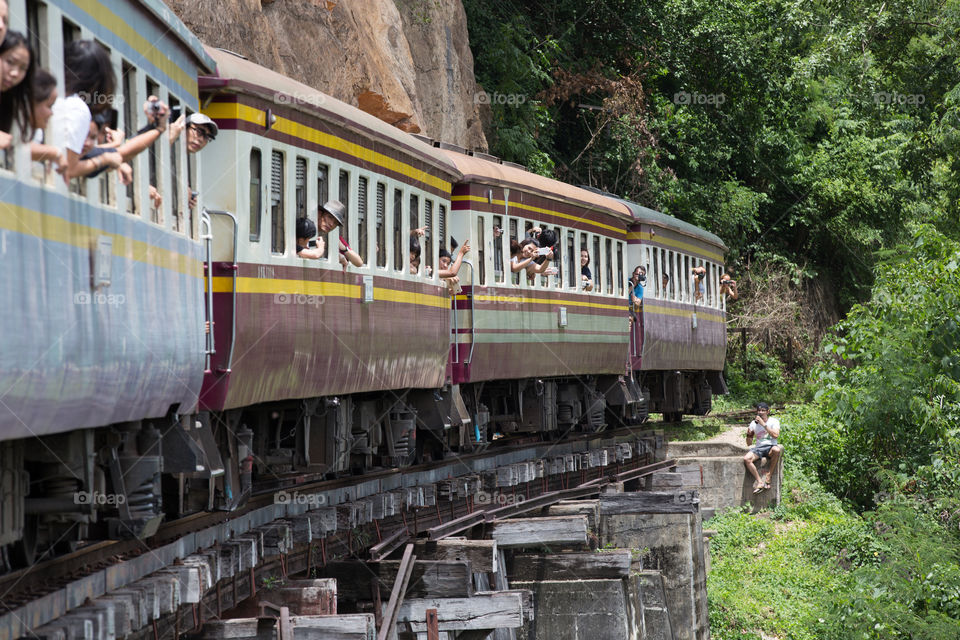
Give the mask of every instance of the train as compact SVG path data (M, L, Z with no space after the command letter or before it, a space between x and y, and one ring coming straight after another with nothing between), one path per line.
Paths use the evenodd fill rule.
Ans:
M386 469L477 451L519 438L560 439L563 435L643 423L652 411L670 420L709 412L714 394L724 394L725 301L718 284L726 248L720 237L683 221L595 189L561 183L484 153L405 133L339 100L227 51L206 46L159 0L10 1L10 28L28 32L39 63L64 83L58 52L72 39L95 39L108 49L119 81L116 99L119 125L129 136L139 128L137 108L149 95L214 120L220 134L197 154L163 137L133 161L134 181L124 188L112 174L66 184L13 147L0 162L0 248L6 269L0 289L8 302L0 311L0 569L15 569L92 540L150 537L162 522L200 511L238 509L258 487ZM556 273L528 278L510 269L510 245L536 227L553 230L558 241ZM326 235L326 257L310 261L296 256L296 219L312 218L329 199L346 206L344 225ZM468 242L472 248L459 271L460 288L454 293L438 275L439 250ZM628 314L628 273L641 264L648 275L642 310ZM340 237L360 255L362 266L341 266L336 248ZM409 238L421 228L422 265L411 267ZM580 250L590 253L593 288L581 286ZM699 294L689 275L694 266L706 267L705 290ZM148 192L152 184L165 195L155 207Z

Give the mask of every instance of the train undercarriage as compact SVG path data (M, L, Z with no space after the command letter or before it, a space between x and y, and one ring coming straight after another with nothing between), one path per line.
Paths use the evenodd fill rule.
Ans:
M531 439L558 440L572 433L592 433L644 423L650 413L663 413L665 421L678 421L684 414L703 415L710 410L713 394L727 392L720 372L636 372L635 378L610 375L480 382L434 390L417 389L287 401L222 412L185 416L173 410L165 417L0 444L0 569L7 571L73 550L79 542L152 536L163 520L173 520L198 511L233 510L243 505L253 491L277 491L305 480L359 474L365 471L396 468L482 451L495 443Z

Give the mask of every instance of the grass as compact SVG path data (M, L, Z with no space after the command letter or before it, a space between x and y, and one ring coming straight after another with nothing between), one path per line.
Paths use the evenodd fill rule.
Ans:
M785 476L782 504L776 510L763 512L755 516L741 510L727 512L710 520L709 527L718 530L711 540L711 572L708 577L708 604L712 637L718 640L770 640L819 640L838 636L825 615L835 595L849 590L849 574L839 570L835 561L816 552L820 533L833 527L856 526L861 519L845 512L837 501L809 479L794 471Z

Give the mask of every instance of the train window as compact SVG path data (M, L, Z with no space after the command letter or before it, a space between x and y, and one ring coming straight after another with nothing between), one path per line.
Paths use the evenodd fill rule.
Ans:
M403 200L403 191L395 188L393 201L394 227L394 267L397 272L407 272L408 247L403 243L408 233L403 226L402 206Z
M273 150L271 158L271 186L270 195L271 217L271 251L275 254L281 254L285 253L284 221L283 217L284 205L284 156L281 151Z
M409 201L409 212L410 228L411 230L419 228L419 199L417 195L411 193Z
M599 236L593 236L593 245L592 260L595 264L595 268L592 272L594 276L594 291L601 293L603 288L602 285L602 266L603 266L601 258L601 241Z
M64 17L62 20L62 26L63 44L65 46L71 42L81 39L81 29L77 24Z
M156 141L147 148L149 185L161 190L160 177L159 173L160 169L158 159L157 151L159 147ZM162 210L151 203L151 220L158 224L163 224L163 219ZM159 95L159 85L148 77L146 83L146 93L148 96L153 95ZM158 140L164 139L162 135Z
M486 285L485 243L484 224L484 217L478 217L477 234L477 245L478 255L477 262L479 273L479 283L482 287Z
M357 240L357 251L365 265L367 263L368 253L367 212L367 207L368 177L360 176L358 182L358 191Z
M307 197L306 176L307 160L302 157L297 157L295 169L295 194L296 218L307 217Z
M672 299L673 286L677 276L672 264L667 261L667 251L664 249L659 249L662 273L666 274L666 283L663 288L663 299L667 300Z
M607 293L612 295L614 290L613 285L614 278L613 277L613 265L612 240L608 237L605 242L605 256L606 278L606 289Z
M618 290L617 294L621 297L625 296L624 283L624 272L623 249L623 242L617 242L617 274Z
M652 250L652 262L654 275L655 295L658 299L662 299L664 294L664 289L662 281L664 277L667 277L664 269L662 277L659 256L659 252L655 249ZM650 255L650 249L648 246L647 251Z
M424 207L424 217L425 233L422 245L422 253L426 255L423 261L427 268L427 274L432 278L434 262L434 255L437 251L434 246L433 240L435 236L433 232L433 201L425 198Z
M49 53L45 45L49 40L47 33L47 7L45 3L34 0L28 0L26 5L27 21L27 35L31 50L37 55L37 59L34 63L37 68L49 68Z
M555 286L559 288L563 286L563 270L562 257L563 253L562 248L563 240L562 231L559 227L555 227L554 229L556 236L556 249L557 253L552 264L557 270L556 281Z
M381 182L377 182L376 199L376 266L383 268L387 266L387 255L386 234L385 211L386 185Z
M509 219L509 230L511 246L514 241L519 243L518 232L518 221L515 219ZM511 278L514 285L520 285L520 272L513 272L511 267Z
M250 155L250 176L249 199L249 211L250 221L249 240L252 242L259 242L260 238L262 203L262 164L261 151L256 148L251 148Z
M121 69L122 80L121 86L123 101L123 129L126 139L131 138L135 133L136 113L135 103L136 87L136 68L127 62L123 62ZM126 186L127 202L127 211L132 214L139 214L139 203L137 195L138 182L137 177L137 171L140 165L139 159L135 159L130 163L133 169L133 179L130 184Z
M493 216L493 252L494 266L495 282L500 283L505 282L505 276L503 264L505 259L503 255L504 249L503 238L504 232L502 218L501 216Z
M681 294L682 301L689 303L693 302L693 292L691 290L691 282L692 278L691 271L693 266L691 263L689 256L682 256L681 272L683 275L683 291Z
M183 232L183 214L181 206L181 190L182 186L181 179L181 154L183 146L181 142L181 135L174 143L170 144L170 173L171 179L170 198L171 206L173 230L179 232ZM168 95L168 105L172 108L180 105L180 101L172 95Z
M338 199L344 206L344 220L339 230L339 232L344 242L349 246L350 228L350 173L344 170L340 170L339 175L339 184Z
M329 201L329 166L321 163L318 166L317 181L318 217L317 222L319 222L319 207ZM329 244L325 235L324 259L327 259L330 255Z
M575 233L569 230L567 234L566 246L568 278L569 288L577 288L578 284L581 280L578 267L579 267L579 252L575 251Z
M447 229L446 225L447 221L447 215L446 214L447 210L445 205L440 204L438 208L438 246L444 248L448 247Z

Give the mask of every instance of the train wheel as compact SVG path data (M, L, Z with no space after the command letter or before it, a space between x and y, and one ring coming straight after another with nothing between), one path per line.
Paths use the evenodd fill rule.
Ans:
M682 421L683 413L681 412L669 412L663 414L663 419L665 423L678 423Z

